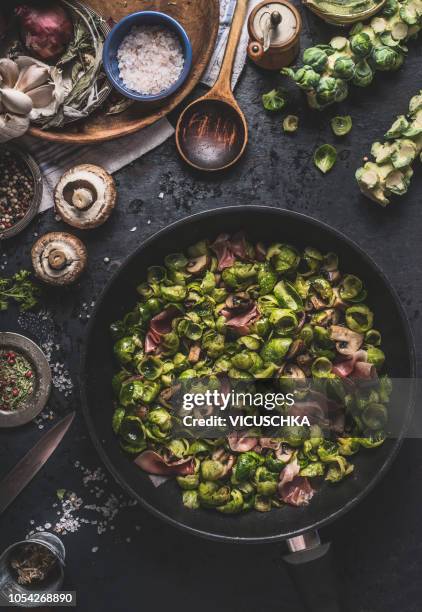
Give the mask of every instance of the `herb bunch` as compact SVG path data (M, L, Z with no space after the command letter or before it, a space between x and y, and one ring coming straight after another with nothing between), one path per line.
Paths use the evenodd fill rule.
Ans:
M0 277L0 311L4 311L7 310L10 302L15 302L23 312L24 311L34 308L38 303L40 290L33 282L30 278L30 272L26 270L21 270L10 278Z

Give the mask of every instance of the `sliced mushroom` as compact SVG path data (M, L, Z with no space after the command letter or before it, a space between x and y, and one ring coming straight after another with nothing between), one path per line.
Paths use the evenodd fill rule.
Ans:
M292 343L286 356L287 359L293 359L297 357L304 350L305 346L304 342L300 339L295 339Z
M90 164L84 164L73 167L63 174L55 189L54 198L56 210L63 220L72 226L81 229L91 229L104 223L108 218L115 207L116 199L116 190L113 178L101 167Z
M201 351L201 347L199 344L195 344L191 346L188 357L188 361L193 364L198 362L199 360L200 355Z
M76 236L62 232L51 232L39 238L32 248L32 262L36 276L41 280L49 284L62 286L70 284L76 281L85 269L87 261L87 252L83 243Z
M201 256L197 257L190 260L187 265L187 271L192 274L195 275L201 274L203 272L209 267L210 259L206 254Z
M251 305L252 301L249 295L245 292L234 294L230 294L227 298L225 303L226 307L230 310L236 311L240 311L247 310Z
M345 355L353 355L361 348L364 338L363 334L355 332L346 327L337 325L333 325L330 329L331 340L336 341L336 348L339 353Z
M281 368L280 372L280 376L292 378L304 381L306 378L304 371L298 366L294 364L288 363Z

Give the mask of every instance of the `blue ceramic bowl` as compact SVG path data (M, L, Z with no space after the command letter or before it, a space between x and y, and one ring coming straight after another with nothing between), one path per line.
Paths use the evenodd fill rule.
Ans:
M152 102L166 99L178 90L186 80L190 71L192 64L192 45L186 32L179 22L168 15L164 13L152 11L141 11L129 15L116 24L107 37L104 45L103 56L103 65L108 78L112 85L123 95L134 100L144 102ZM167 28L175 33L179 38L182 48L184 56L184 66L181 74L177 81L175 81L171 87L157 94L151 95L142 94L126 87L120 77L117 59L117 51L122 41L132 28L141 25L158 25Z

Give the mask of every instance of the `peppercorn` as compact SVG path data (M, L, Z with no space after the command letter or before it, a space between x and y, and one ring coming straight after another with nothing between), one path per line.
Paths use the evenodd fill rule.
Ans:
M24 218L29 209L34 196L34 186L32 176L28 168L22 159L12 151L7 149L0 149L0 232L10 228Z

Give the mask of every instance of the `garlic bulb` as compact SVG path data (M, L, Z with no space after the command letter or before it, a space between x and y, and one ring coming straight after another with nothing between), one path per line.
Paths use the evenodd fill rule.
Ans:
M17 90L10 88L2 88L0 94L2 103L5 108L12 113L20 115L29 115L33 107L33 104L31 99L27 94Z
M13 115L9 113L2 113L0 116L0 143L4 143L15 138L17 138L25 134L29 127L30 123L29 117L25 116Z
M25 56L20 56L14 61L8 58L0 58L0 143L22 135L27 131L31 122L42 116L53 116L57 111L64 98L65 94L60 71L33 58Z

